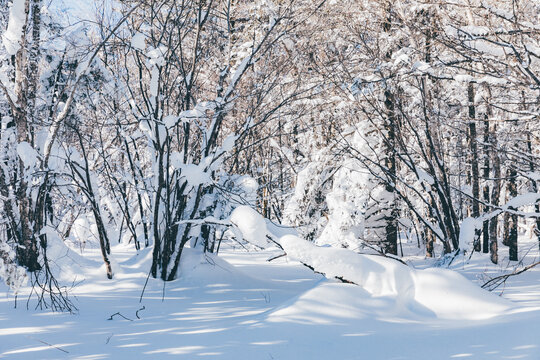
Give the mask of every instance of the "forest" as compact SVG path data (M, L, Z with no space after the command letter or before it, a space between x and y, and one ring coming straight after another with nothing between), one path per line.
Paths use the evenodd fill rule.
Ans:
M469 357L481 359L538 358L540 309L540 141L540 1L515 0L0 0L0 294L0 359L77 359L169 358L206 356L228 359L421 359ZM444 338L455 338L454 345L445 344Z

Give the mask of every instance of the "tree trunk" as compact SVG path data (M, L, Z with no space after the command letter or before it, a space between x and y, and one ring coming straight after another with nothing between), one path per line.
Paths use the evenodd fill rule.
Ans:
M18 207L18 229L14 229L13 233L17 238L17 262L31 271L39 270L41 267L39 263L39 250L38 243L33 226L35 223L32 198L31 200L28 181L24 163L19 158L17 174L14 178L17 180L15 196ZM29 69L37 69L37 54L31 54L35 56L29 56L26 49L27 45L26 32L28 25L30 10L30 0L25 0L25 11L26 19L22 31L21 46L15 56L15 94L17 101L13 114L18 143L31 143L30 138L29 123L28 102L29 97L34 96L29 94L29 88L36 88L32 81L36 82L36 77L29 74ZM35 26L39 27L39 22ZM39 20L39 12L37 16Z
M385 218L386 223L385 228L385 241L384 248L386 253L397 255L398 253L397 245L398 241L398 229L397 224L398 210L396 206L396 200L394 192L396 173L396 158L395 153L396 139L396 117L394 108L395 98L389 91L385 91L385 105L388 117L385 124L387 134L387 138L385 142L385 166L388 172L387 180L385 186L385 190L392 198L388 205L389 209L387 209L388 212Z
M509 259L512 261L518 261L518 216L515 214L509 214L507 241L509 248ZM511 199L517 196L517 187L516 182L517 172L515 168L511 167L508 171L508 186L507 184L510 199ZM518 210L512 207L509 207L509 210L513 211Z
M28 56L29 60L28 69L28 83L27 116L30 120L28 126L30 133L29 139L32 146L34 142L34 123L33 119L36 115L35 110L35 105L39 70L38 72L38 61L40 54L40 48L41 14L41 0L32 0L31 8L32 14L32 42L30 47Z
M487 113L484 122L484 137L483 139L484 143L483 147L484 151L484 160L483 175L484 179L483 194L483 199L487 205L490 200L490 193L489 189L488 180L490 173L490 158L489 154L490 150L490 135L489 118ZM483 231L482 229L483 240L482 249L483 253L489 253L490 249L490 239L489 224L489 220L483 221ZM486 205L484 212L490 211Z
M494 180L491 196L491 204L496 207L499 203L501 187L501 175L500 158L496 150L498 145L497 142L497 128L496 123L494 123L490 141L492 149L492 157ZM494 264L498 264L498 217L497 215L490 219L489 227L490 247L490 256L491 260Z
M395 152L396 140L396 132L397 120L395 110L395 96L389 89L384 92L385 99L384 103L386 110L386 118L384 123L384 127L386 132L386 138L384 142L384 165L388 173L386 177L385 190L390 195L391 199L389 204L387 204L387 209L384 209L387 213L385 217L385 237L383 246L384 252L396 255L398 254L397 244L398 242L398 229L397 224L398 210L396 206L396 199L394 187L396 182L396 156ZM387 33L391 33L392 23L392 19L391 8L389 7L386 21L383 24L383 31ZM385 55L386 60L390 61L392 56L392 49Z
M476 219L480 217L480 205L478 200L480 195L479 186L479 177L478 158L477 139L476 121L475 123L476 112L474 100L475 100L475 93L473 83L469 81L468 88L469 116L469 142L470 160L471 174L472 196L472 211L471 216ZM474 251L481 252L480 234L481 230L475 230L473 245L474 245Z
M97 227L98 231L98 235L100 243L100 247L102 256L106 269L107 278L112 280L113 274L111 264L109 257L110 253L110 243L105 227L104 223L103 223L101 214L97 206L94 202L93 208L93 212Z

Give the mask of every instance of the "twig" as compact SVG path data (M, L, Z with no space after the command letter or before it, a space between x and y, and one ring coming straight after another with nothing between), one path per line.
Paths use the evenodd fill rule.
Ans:
M485 288L490 287L489 290L490 291L494 290L502 284L504 284L508 278L518 275L538 265L540 265L540 261L539 260L538 262L531 264L520 269L519 270L515 270L511 273L505 274L491 279L482 285L481 288ZM494 287L490 286L494 285Z
M140 319L139 314L140 311L145 310L145 306L143 306L143 307L139 309L136 311L136 315L137 319Z
M41 340L37 339L36 340L40 342L41 342L41 343L56 349L65 353L69 353L70 352L57 346L53 345Z
M457 249L454 253L450 261L447 266L449 268L450 266L460 253L461 251L461 249ZM473 251L474 253L474 248ZM472 252L471 255L472 257Z
M380 250L369 244L365 242L362 245L372 250L373 250L378 253L376 254L364 254L360 252L356 252L359 254L364 255L371 255L380 256L391 259L397 261L406 266L410 266L407 263L397 257L395 257Z
M270 262L279 258L283 257L287 255L288 254L284 252L284 253L271 257L265 261Z
M335 276L334 278L338 279L339 280L344 283L358 285L358 284L352 281L348 280L341 276ZM301 262L302 264L310 269L315 273L320 274L326 277L326 274L322 272L315 270L316 269L312 266L308 264Z
M128 318L120 313L121 312L117 312L113 314L112 314L109 319L106 320L113 320L114 316L118 315L119 316L127 320L132 321L134 320L129 318Z
M141 303L143 298L144 293L149 279L151 271L149 271L143 288L141 293L139 303Z
M46 342L39 339L34 338L30 336L25 336L31 339L39 342L43 344L56 349L65 353L69 353L70 352L64 349Z
M21 109L15 104L6 86L0 81L0 89L2 89L5 94L5 98L6 97L11 108L13 113L21 114Z
M279 248L282 250L284 250L282 246L274 239L269 235L267 234L266 236L267 240L271 241L273 243Z
M164 302L165 294L166 281L163 281L162 296L162 302Z

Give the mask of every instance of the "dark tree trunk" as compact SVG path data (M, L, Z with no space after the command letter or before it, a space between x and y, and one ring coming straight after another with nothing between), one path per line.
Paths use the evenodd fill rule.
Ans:
M489 157L490 149L490 131L488 115L487 114L484 123L484 137L483 139L484 143L483 147L484 151L484 160L483 175L484 179L483 194L483 199L487 205L490 201L490 193L489 189L488 180L490 173L490 155ZM489 253L490 249L490 239L489 224L489 220L483 221L483 231L482 229L483 240L482 249L483 253ZM486 205L484 212L490 211L489 210Z
M106 274L108 279L113 279L113 274L111 264L109 257L110 253L110 242L106 230L104 223L103 223L101 214L96 203L93 207L93 212L97 227L98 231L98 235L100 243L100 247L102 256L106 269Z
M492 157L494 180L491 196L491 205L497 206L499 202L501 187L501 169L499 156L496 150L497 148L497 130L496 123L494 123L490 141L492 148ZM491 260L494 264L498 264L498 217L497 215L490 219L489 227L490 247L490 256Z
M385 106L387 110L387 117L386 128L387 136L385 153L385 166L389 174L385 186L385 190L390 194L394 194L394 190L396 175L396 157L395 153L396 139L396 124L395 103L395 99L392 93L388 91L385 91ZM398 229L397 224L398 210L395 201L395 196L394 196L389 205L389 212L385 219L386 223L385 228L385 241L384 248L386 253L397 255L398 251L397 247L398 241Z
M384 252L396 255L398 254L398 229L397 225L398 211L396 204L396 199L394 186L396 182L396 155L395 151L396 143L396 137L397 117L395 109L396 107L396 101L395 96L389 89L384 92L385 99L384 103L386 110L385 128L386 134L384 154L384 165L388 173L386 183L384 184L386 192L390 193L392 198L387 206L385 219L385 237L383 246ZM387 10L387 18L383 25L383 32L390 33L392 29L392 11L389 7ZM393 50L389 50L385 57L387 60L391 60Z
M510 217L511 217L509 213L505 212L503 216L503 235L502 244L506 246L509 246L510 222L511 221ZM507 199L508 201L508 196Z
M473 83L469 81L468 88L469 116L469 140L470 162L471 172L472 198L472 211L471 216L474 218L479 218L480 214L479 193L479 175L478 160L477 137L477 132L475 119L476 115L475 102L474 104L475 94ZM473 245L474 245L474 251L481 252L480 234L481 230L475 230Z
M507 241L506 241L509 247L509 257L511 261L518 261L518 216L513 213L509 215ZM517 187L516 182L517 172L515 168L511 167L508 172L508 190L510 199L511 199L517 196ZM509 207L509 210L513 211L518 210L512 207Z

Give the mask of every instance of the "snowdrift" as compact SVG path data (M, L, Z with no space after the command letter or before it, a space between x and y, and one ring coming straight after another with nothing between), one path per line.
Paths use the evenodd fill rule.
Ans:
M248 206L243 205L235 208L230 217L230 222L235 225L236 229L234 228L236 237L240 239L243 239L251 243L260 247L264 247L267 243L266 238L268 232L265 220L257 211Z
M387 306L379 306L380 313L388 315L388 311L392 310L393 316L459 320L479 320L488 319L507 312L514 307L512 303L480 288L459 274L451 270L434 268L422 270L415 270L393 259L370 255L362 255L346 249L319 247L296 236L288 235L281 238L280 242L288 256L312 267L317 271L323 273L328 278L340 278L358 285L363 291L350 289L346 292L339 295L343 304L356 304L360 307L364 305L376 312L378 305L374 307L374 299L380 300L376 304L384 302ZM290 305L294 307L311 299L332 298L325 289L315 288L300 296L294 304ZM359 305L357 298L363 299ZM281 309L282 314L288 312Z

